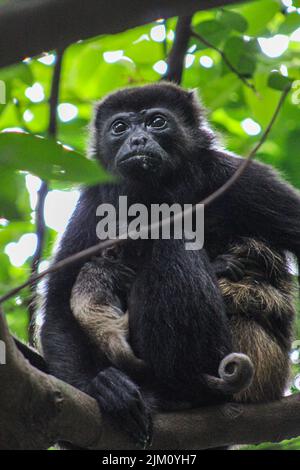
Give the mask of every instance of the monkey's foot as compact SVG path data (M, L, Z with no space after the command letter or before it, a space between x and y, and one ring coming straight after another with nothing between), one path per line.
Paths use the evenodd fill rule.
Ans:
M121 371L113 367L109 367L98 374L93 380L91 386L91 394L97 401L103 415L107 417L116 428L122 430L127 433L136 444L144 449L151 445L152 437L152 419L148 407L141 394L138 387Z

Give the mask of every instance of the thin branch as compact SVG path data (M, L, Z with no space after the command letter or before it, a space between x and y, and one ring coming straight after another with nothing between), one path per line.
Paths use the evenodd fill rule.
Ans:
M36 217L36 224L37 246L31 264L31 277L37 273L38 267L42 257L45 240L46 228L44 214L45 200L48 193L48 184L44 181L42 181L41 186L38 192L37 204L35 213ZM48 136L55 139L57 132L57 109L59 98L59 93L61 72L63 55L64 50L62 49L57 51L55 64L53 72L49 102L49 117ZM28 306L30 318L32 318L35 310L35 300L36 294L35 289L35 285L31 283L31 298Z
M267 127L263 133L260 139L250 152L247 157L236 171L228 180L228 181L213 193L202 201L201 203L206 205L210 204L226 192L241 176L250 164L259 149L266 140L280 111L287 96L290 90L290 86L288 86L282 93L274 112L270 121ZM1 304L1 298L0 301Z
M162 43L163 53L164 57L168 56L167 55L168 49L167 40L167 36L166 34ZM164 26L166 31L167 31L168 23L167 25L167 20L165 19L163 19L163 23L162 23Z
M163 78L165 80L172 81L180 85L181 81L185 62L185 57L190 37L191 31L191 26L192 16L184 16L178 18L173 46L169 54L167 62L168 64L168 68L166 73Z
M168 224L177 222L183 218L189 216L196 211L199 204L209 205L225 193L241 176L250 164L256 153L268 136L290 89L288 86L282 93L278 103L271 119L261 138L251 151L247 157L236 171L228 180L228 181L213 193L192 207L169 218L164 219L157 223L141 227L139 234L147 234L149 230L154 231L160 228L164 227ZM95 255L105 249L122 243L128 239L133 238L138 233L134 230L119 236L118 238L106 240L86 249L72 255L54 264L42 272L33 276L26 281L2 296L0 299L0 305L4 302L18 293L26 287L38 281L47 275L79 261L83 260Z
M57 51L55 64L54 68L49 101L49 117L48 136L55 139L57 132L57 109L59 98L59 93L61 72L64 49L62 49ZM32 273L34 274L37 270L42 254L44 242L45 231L44 208L44 204L48 191L48 187L47 183L43 181L40 189L38 193L38 200L36 212L37 228L36 233L38 237L38 245L32 261Z
M0 424L0 449L46 449L59 441L65 441L84 448L108 450L125 449L133 449L134 445L126 435L113 428L105 421L95 400L64 382L31 366L17 349L9 333L4 316L0 310L0 338L6 345L6 365L0 365ZM185 411L154 414L153 450L186 450L201 449L238 444L249 444L270 441L275 442L300 436L300 393L278 401L261 404L244 405L235 403L230 403Z
M57 108L59 100L59 95L61 74L62 64L64 51L64 47L56 51L56 60L54 68L49 101L49 107L50 105L49 114L49 124L48 133L49 137L55 138L57 133Z
M198 33L194 31L191 31L191 36L195 37L197 39L209 48L210 48L218 52L227 66L245 85L256 93L256 90L254 85L247 80L243 74L239 72L239 71L230 61L224 52L216 46L214 45L210 42L204 37Z
M27 57L32 57L46 51L60 48L80 40L103 34L114 34L144 24L154 21L158 18L167 18L188 15L198 11L241 2L241 0L203 0L199 1L191 0L143 0L127 0L125 9L123 0L28 0L23 2L11 1L0 7L0 40L1 48L0 67L6 66L22 60Z

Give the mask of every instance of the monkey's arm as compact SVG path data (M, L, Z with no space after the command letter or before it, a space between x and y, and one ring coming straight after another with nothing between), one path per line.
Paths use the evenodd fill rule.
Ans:
M98 257L85 264L81 270L72 289L71 302L71 309L76 320L91 342L96 357L104 355L112 364L134 376L141 373L145 370L145 364L135 356L129 344L129 336L128 313L124 311L127 296L134 276L134 272L117 260L113 260L106 257Z
M223 196L209 207L207 214L212 213L226 214L229 229L236 235L260 238L264 239L280 249L289 250L300 259L300 194L293 187L281 179L269 166L253 161L243 174ZM215 168L218 187L227 180L242 163L243 159L230 157L226 153L218 154L218 164Z
M243 199L246 200L245 213L249 209L249 217L245 214L244 219L248 227L252 228L256 233L277 246L292 252L300 259L300 197L299 192L283 181L268 167L255 163L246 176L246 180L241 182L246 189L245 194ZM247 188L247 184L252 180L252 185Z

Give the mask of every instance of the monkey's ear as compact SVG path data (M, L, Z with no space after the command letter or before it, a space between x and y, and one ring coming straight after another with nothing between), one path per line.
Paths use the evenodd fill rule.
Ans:
M187 91L187 98L191 100L191 101L194 100L195 96L197 97L197 90L195 87L194 89Z
M199 89L195 88L193 89L192 89L187 92L188 96L188 99L193 102L201 105L201 100L199 96L198 90Z
M195 88L186 92L187 94L187 98L192 107L195 116L197 116L198 120L202 121L206 116L206 110L203 106L202 103L200 95L199 97L199 92L197 88Z

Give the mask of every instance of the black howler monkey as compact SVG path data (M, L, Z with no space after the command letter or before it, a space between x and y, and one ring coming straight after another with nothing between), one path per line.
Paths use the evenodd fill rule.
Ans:
M104 413L141 443L148 443L151 432L151 398L153 393L162 402L212 403L219 400L217 373L221 360L232 351L246 352L252 358L256 371L253 383L248 390L235 397L239 400L260 400L277 398L281 395L286 380L293 313L290 281L283 252L288 250L300 257L300 196L267 166L253 161L240 179L222 197L207 208L205 215L205 250L185 251L184 240L137 240L126 243L114 259L105 254L86 265L79 263L49 275L44 302L44 322L41 329L41 345L51 373L96 397ZM167 83L117 91L96 106L92 130L91 152L107 168L119 177L119 183L101 185L83 190L78 204L65 233L54 262L97 243L96 208L103 202L117 206L119 195L127 195L129 204L142 203L148 207L153 203L197 203L217 189L236 171L243 160L217 147L212 131L207 127L203 112L194 94ZM130 346L128 340L127 310L129 314ZM99 344L105 345L106 351L100 350Z

